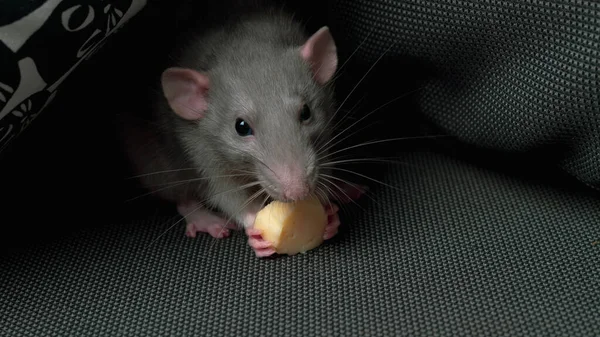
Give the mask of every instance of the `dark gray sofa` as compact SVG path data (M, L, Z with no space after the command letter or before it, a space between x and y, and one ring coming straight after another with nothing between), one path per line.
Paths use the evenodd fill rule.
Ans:
M391 102L364 120L364 126L374 124L345 144L403 136L410 139L357 148L355 157L395 157L394 163L357 165L351 169L384 183L347 176L371 187L369 195L343 209L341 234L330 242L304 255L257 260L240 232L220 242L204 235L192 240L183 236L183 225L169 229L178 219L174 208L149 198L129 199L144 193L136 185L120 152L115 122L121 109L144 109L143 95L154 80L174 33L188 17L175 15L175 2L151 1L88 59L56 87L40 89L30 100L39 108L54 94L44 111L29 124L28 113L10 113L10 120L2 118L2 133L13 125L1 159L2 215L0 297L0 331L2 336L397 336L600 336L600 5L590 1L378 1L307 1L297 11L311 30L327 22L346 61L337 90L342 99L352 91L347 107L361 103L347 121L351 123L385 103ZM47 84L57 82L77 59L62 56L66 49L73 56L97 29L102 30L116 7L122 13L144 1L89 1L89 6L58 0L46 27L17 53L0 42L2 97L11 97L20 82L12 66L37 50L38 72ZM12 20L2 2L0 32ZM24 13L51 1L32 2L17 8ZM389 46L392 47L361 82L361 78ZM51 26L62 24L67 12L69 30ZM97 15L85 25L91 7ZM193 7L202 2L182 2Z

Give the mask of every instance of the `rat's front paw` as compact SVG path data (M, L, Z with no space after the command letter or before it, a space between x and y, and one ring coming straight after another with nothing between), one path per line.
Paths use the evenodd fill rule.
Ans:
M226 224L224 218L211 223L199 221L200 222L188 222L186 226L186 230L185 235L191 238L195 238L198 233L208 233L213 237L219 239L229 237L231 229L236 229L235 225Z
M339 208L336 204L331 204L326 207L326 213L328 217L328 221L323 238L326 240L333 238L338 232L338 229L340 225L340 221L338 213Z
M187 203L178 205L178 211L185 219L187 223L186 228L186 236L193 238L196 237L197 233L207 233L216 238L224 238L230 236L230 229L237 229L235 225L226 222L226 219L208 210L199 207L192 203Z
M251 227L246 229L246 233L248 237L248 242L254 251L257 257L267 257L275 254L275 249L273 248L271 243L263 239L262 236L261 231Z

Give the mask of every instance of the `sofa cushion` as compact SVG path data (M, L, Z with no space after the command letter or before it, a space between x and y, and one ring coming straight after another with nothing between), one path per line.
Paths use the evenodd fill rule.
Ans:
M600 210L597 197L563 186L517 178L439 154L421 151L407 154L401 160L406 164L390 166L384 182L396 188L378 188L357 207L346 208L339 237L303 255L262 260L255 258L241 232L220 241L203 234L195 239L185 238L183 225L172 211L157 213L149 207L127 219L114 219L108 227L82 227L69 234L1 256L0 316L3 336L245 336L386 336L409 335L434 336L476 335L481 336L597 336L600 283L596 266L600 265Z

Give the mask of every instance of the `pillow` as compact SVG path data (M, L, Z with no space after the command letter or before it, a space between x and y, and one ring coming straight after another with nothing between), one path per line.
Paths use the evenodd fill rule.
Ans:
M37 0L25 1L15 0L2 3L0 19L0 149L4 149L12 139L19 135L29 124L52 100L59 91L62 84L77 67L88 59L101 47L103 43L146 5L146 0Z

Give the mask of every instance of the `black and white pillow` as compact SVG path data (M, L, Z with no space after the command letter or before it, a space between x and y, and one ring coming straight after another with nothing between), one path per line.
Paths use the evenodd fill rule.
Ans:
M94 54L112 34L116 32L131 18L146 6L147 0L11 0L2 2L0 10L0 75L0 150L4 149L9 142L21 133L55 96L66 78L83 62Z

